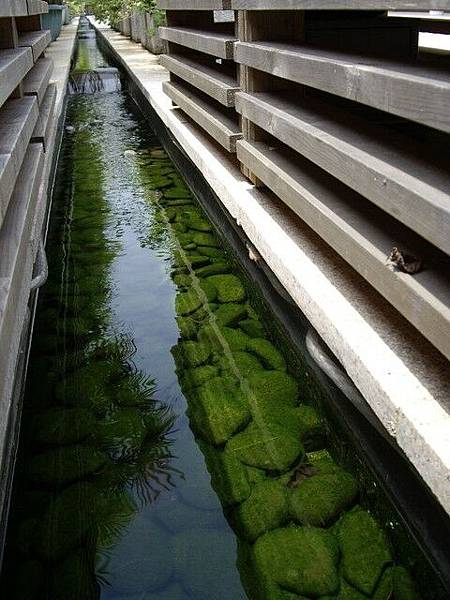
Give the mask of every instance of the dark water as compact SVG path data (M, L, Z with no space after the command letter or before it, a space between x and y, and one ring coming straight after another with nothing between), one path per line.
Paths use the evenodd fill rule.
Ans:
M368 508L361 480L336 463L327 439L328 426L307 402L308 378L300 369L292 369L288 351L266 326L271 315L262 315L233 258L194 199L145 120L124 91L70 97L66 132L58 173L47 248L51 273L39 302L24 411L20 453L8 539L2 598L48 600L217 600L262 599L411 600L419 598L413 579L420 572L412 554L404 555ZM106 64L92 38L80 40L78 69L85 72Z

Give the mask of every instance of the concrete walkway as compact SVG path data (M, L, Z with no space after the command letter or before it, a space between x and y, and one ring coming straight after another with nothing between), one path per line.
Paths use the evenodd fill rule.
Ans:
M395 439L449 514L450 512L450 375L446 359L408 324L406 320L356 274L316 235L269 192L255 189L241 174L237 164L176 108L162 90L162 82L168 80L168 72L158 64L158 58L120 34L96 23L99 32L123 67L193 162L291 296L338 359L386 428Z

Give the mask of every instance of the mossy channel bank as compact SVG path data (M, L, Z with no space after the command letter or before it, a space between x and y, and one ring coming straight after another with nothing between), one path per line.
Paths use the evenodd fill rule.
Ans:
M57 177L48 242L50 278L40 297L23 416L23 425L2 582L2 598L48 600L158 600L290 600L405 600L445 598L392 512L381 507L369 475L350 469L352 449L336 437L314 403L317 392L292 351L277 335L270 312L247 281L234 256L190 192L145 119L124 91L71 96L68 109L67 126ZM80 39L79 70L88 71L105 66L93 39Z

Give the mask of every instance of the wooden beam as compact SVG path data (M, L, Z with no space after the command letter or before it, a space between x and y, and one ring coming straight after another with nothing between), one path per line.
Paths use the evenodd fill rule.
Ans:
M48 3L42 0L27 0L28 8L28 14L31 15L41 14L45 14L49 12L48 5Z
M450 10L450 0L231 0L231 7L236 10L427 10L431 9L440 10Z
M0 0L0 18L18 16L23 16L28 14L27 5L26 0Z
M12 18L4 18L0 19L0 49L4 49L13 48L17 47L18 43L18 34L16 20L13 16Z
M448 358L450 358L450 283L448 277L450 270L450 261L447 257L434 261L432 248L415 235L345 186L290 150L276 149L265 144L240 140L237 144L237 157L253 172L290 208L330 246L342 257ZM424 270L414 275L391 271L385 264L386 258L394 245L424 260Z
M30 48L16 48L18 49L0 50L0 107L20 84L22 80L33 65L33 56Z
M34 62L36 62L40 56L44 51L51 41L51 35L49 30L45 30L41 31L34 31L22 33L19 37L19 47L29 47L32 49Z
M39 111L39 117L35 126L31 139L31 143L42 143L46 152L49 139L52 123L54 109L57 93L57 88L56 84L52 83L48 87Z
M50 79L53 69L53 60L42 56L36 63L34 67L27 74L23 81L23 90L25 95L36 95L38 99L39 105L43 101Z
M197 10L222 10L231 8L231 0L193 0L189 2L186 0L157 0L158 8L168 10L188 10L192 11Z
M314 99L299 98L297 94L263 93L246 94L241 92L237 94L236 107L240 114L298 152L371 201L446 253L450 255L450 182L449 159L428 143L419 144L408 138L384 129L333 105Z
M160 58L160 64L165 67L172 73L213 98L225 106L230 107L234 106L234 100L235 94L239 89L236 77L231 75L229 70L224 70L223 65L216 65L210 61L202 61L201 57L195 56L186 56L175 54L163 55Z
M238 42L236 46L236 61L240 63L285 79L293 81L415 121L446 132L450 132L450 75L447 69L416 64L407 64L359 55L336 52L305 46L271 42L260 42L246 43Z
M177 82L163 82L163 91L171 98L174 103L178 106L202 128L210 134L216 141L230 152L236 152L236 141L242 137L238 123L233 117L235 113L230 109L224 109L220 110L219 106L215 107L212 102L207 102L192 90Z
M234 55L234 46L236 39L232 36L214 32L215 31L208 31L177 27L159 27L159 33L161 38L169 42L175 43L195 50L201 52L225 59L233 59Z

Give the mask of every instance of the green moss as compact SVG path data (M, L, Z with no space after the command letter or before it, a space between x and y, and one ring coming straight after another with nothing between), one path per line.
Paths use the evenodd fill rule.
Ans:
M218 261L206 266L196 269L196 273L198 277L203 278L223 274L229 273L231 269L231 265L227 262L223 261Z
M207 266L209 266L210 260L209 258L203 255L199 255L196 251L191 248L190 252L185 254L190 264L193 269L204 268Z
M178 365L184 365L187 367L197 367L207 362L210 356L211 352L209 347L201 342L193 341L188 340L188 341L179 342L176 346L172 348L172 352Z
M222 445L237 431L246 425L250 419L250 412L246 403L239 392L238 388L233 389L225 378L217 377L197 389L194 401L189 408L189 414L195 428L204 439L214 445Z
M264 481L267 479L267 475L265 471L264 470L253 467L246 465L244 465L249 481L252 485L259 482Z
M358 486L356 480L347 472L341 470L334 473L313 476L302 481L292 492L290 499L290 508L293 519L304 525L319 526L327 526L338 518L343 511L354 503L358 493Z
M193 528L174 537L173 547L176 576L188 596L196 600L239 600L243 597L239 578L235 566L235 541L233 536L226 535L222 532Z
M188 370L183 373L182 384L183 388L194 388L205 384L208 380L213 378L219 375L219 368L216 366L208 365L204 365Z
M52 408L36 416L34 420L34 437L35 441L42 444L57 445L72 444L84 439L92 433L95 427L95 418L91 412L82 408L68 408L64 409Z
M249 377L248 383L254 398L252 406L253 411L263 415L269 414L270 410L281 407L294 407L297 401L298 393L298 385L294 378L288 374L280 371L258 371Z
M122 372L122 368L120 364L112 361L105 360L93 362L74 373L63 379L56 385L54 393L57 400L78 406L90 406L95 404L98 397L105 395L107 392L108 383L120 376Z
M174 187L176 188L165 189L163 193L164 198L171 199L192 199L192 195L188 189L184 188L180 188Z
M217 324L221 327L232 327L238 324L246 315L246 310L244 306L240 304L226 304L219 307L214 313L216 320Z
M209 233L201 232L195 232L193 235L193 240L197 245L202 246L207 246L211 247L220 248L221 245L218 239L213 235Z
M315 597L335 594L339 587L339 579L336 567L338 561L339 553L336 541L330 533L322 529L291 526L286 528L278 529L266 533L256 541L254 548L254 556L258 572L263 581L274 582L286 590L297 594Z
M201 254L216 259L224 259L227 257L226 256L225 252L220 249L206 246L199 246L201 245L197 246L197 251Z
M210 224L204 219L193 214L187 221L189 228L200 232L211 232L212 228Z
M190 275L184 274L175 274L173 278L174 283L178 286L176 287L184 288L188 288L191 286L192 280Z
M192 339L197 337L198 323L190 316L186 317L176 317L176 321L178 326L181 337L185 339Z
M205 457L206 463L211 479L211 483L223 506L227 506L239 503L248 498L251 490L248 475L245 467L235 456L214 448L208 444L200 441L200 447Z
M255 372L262 369L262 367L257 358L246 352L240 351L232 352L232 358L224 357L220 360L219 365L224 374L232 372L234 374L237 370L242 378L246 378Z
M355 589L346 582L345 579L341 578L340 586L339 591L337 595L329 596L328 595L321 598L320 600L367 600L367 597Z
M222 274L220 275L215 275L208 277L207 281L213 283L218 292L218 299L220 303L237 302L242 302L245 300L246 294L244 287L238 277L232 274Z
M123 408L108 413L104 418L99 421L96 432L95 437L100 446L105 450L115 459L120 459L136 455L140 449L144 441L147 434L147 427L144 419L139 409L131 408Z
M390 600L392 597L394 586L394 570L391 566L384 571L378 584L375 592L373 596L373 600Z
M372 596L378 581L385 567L391 563L392 555L385 534L373 518L365 511L359 508L346 513L338 525L338 538L342 556L342 567L344 576L348 582L360 591L368 596Z
M213 326L210 322L201 327L198 333L198 338L201 342L210 346L215 351L222 354L227 346L232 350L237 350L236 351L245 349L247 342L247 336L238 330L226 327L219 327Z
M208 301L209 302L214 302L216 299L218 295L218 291L216 287L213 282L209 281L211 279L201 280L200 285L201 288L205 294Z
M414 582L411 576L405 568L400 566L395 566L393 569L393 600L420 600L420 596L416 589Z
M268 479L257 484L253 487L250 495L235 511L233 515L233 523L237 526L239 534L244 536L248 540L253 542L259 537L266 532L284 525L288 519L289 512L288 497L288 491L286 487L282 485L277 481Z
M263 327L259 320L253 319L246 319L240 322L239 326L246 334L252 338L263 338L265 334L264 328Z
M233 437L227 444L227 451L231 452L245 464L251 466L266 470L270 470L282 472L285 471L305 452L299 438L285 431L284 428L275 423L266 422L260 427L253 421L246 429Z
M188 315L194 312L202 306L202 300L197 292L193 288L191 290L177 294L175 302L175 306L177 315L184 316Z
M65 446L44 452L33 457L29 465L29 477L31 481L38 484L57 485L66 484L82 478L101 469L107 462L107 458L105 454L94 448L80 445L74 445L72 446Z
M284 406L281 404L275 405L275 404L262 411L271 420L278 423L298 435L304 444L307 450L322 448L325 442L325 432L319 416L313 407L302 405L296 407Z
M286 370L286 363L284 358L278 350L268 340L261 338L254 338L249 340L248 350L256 354L266 368L284 371Z

